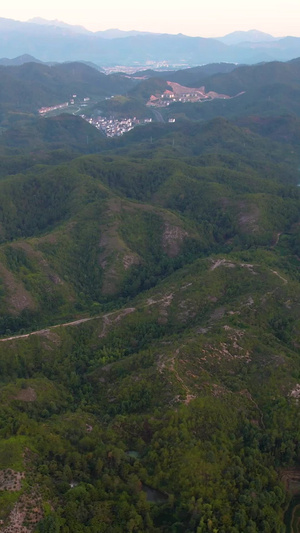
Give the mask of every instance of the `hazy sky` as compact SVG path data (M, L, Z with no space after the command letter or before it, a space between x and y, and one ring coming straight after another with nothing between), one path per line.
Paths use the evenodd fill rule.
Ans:
M289 35L300 36L300 0L249 0L245 3L241 0L216 0L212 1L190 0L151 0L146 3L139 0L114 0L110 1L92 0L75 1L65 0L53 0L46 2L39 0L11 0L0 8L0 17L9 18L25 21L33 17L42 17L50 20L57 19L72 24L80 24L93 31L115 28L126 30L135 29L145 31L173 33L183 33L187 35L209 37L221 36L236 30L243 30L256 29L278 36Z

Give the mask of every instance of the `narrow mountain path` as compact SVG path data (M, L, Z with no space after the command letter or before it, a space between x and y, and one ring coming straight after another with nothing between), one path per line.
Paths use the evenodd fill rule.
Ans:
M270 269L271 272L281 279L284 283L285 284L289 283L288 282L288 280L280 275L276 270L274 270Z
M276 235L275 240L271 247L274 248L278 244L280 236L282 235L282 232L278 232Z
M179 374L175 366L176 362L176 358L179 356L180 350L184 346L180 346L182 347L177 348L174 354L170 360L169 361L169 368L168 366L169 371L173 372L177 380L182 386L185 392L186 396L186 397L183 401L187 406L190 402L190 401L196 398L196 396L192 394L190 390L182 378Z

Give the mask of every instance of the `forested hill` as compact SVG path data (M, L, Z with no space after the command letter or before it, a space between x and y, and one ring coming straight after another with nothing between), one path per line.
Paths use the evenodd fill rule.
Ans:
M2 128L22 124L27 117L31 121L31 114L37 117L39 108L73 102L68 112L80 114L86 110L80 107L86 97L89 104L89 113L105 113L109 116L120 113L122 117L147 116L155 117L146 104L152 95L160 95L170 88L166 82L172 81L187 87L205 87L206 92L212 91L232 98L220 99L194 104L177 102L159 110L165 119L172 117L178 119L184 117L194 120L207 120L220 116L231 118L256 114L260 116L279 116L285 114L300 115L299 80L300 59L287 62L272 62L249 66L237 66L223 63L172 72L142 72L130 77L124 74L116 74L106 75L91 66L80 62L58 64L50 66L40 63L30 62L17 66L0 66L0 124Z
M299 357L300 336L300 254L299 121L296 101L294 115L249 115L247 106L231 121L222 117L197 122L198 104L191 105L192 121L182 116L174 123L154 123L135 129L117 139L108 139L80 117L65 115L50 118L24 117L3 126L1 138L0 203L0 528L3 533L170 533L283 533L297 516L300 490ZM136 86L136 97L141 103L148 86ZM46 70L41 65L41 88ZM214 102L199 103L206 110ZM156 86L166 82L149 80Z
M85 132L74 126L86 124L75 117L66 116L39 122L51 126L52 130L37 132L44 141L49 137L49 146L55 149L48 165L44 154L35 154L36 163L29 167L28 156L7 156L3 159L0 210L3 276L2 311L2 334L19 328L33 323L38 327L74 316L77 310L90 311L94 305L110 302L117 306L120 301L154 285L174 271L197 258L214 253L235 251L252 246L271 247L277 234L290 230L299 217L298 160L292 148L267 139L220 119L203 125L184 123L173 128L156 125L142 129L143 137L134 131L130 143L124 138L116 144L98 143L103 155L89 155L70 161L71 151L63 164L54 164L55 157L62 158L62 147L70 131L70 148L80 146L80 139L86 143ZM16 292L25 296L21 305L15 296ZM42 291L48 276L49 291ZM53 143L56 136L61 136L61 143ZM77 139L72 140L72 131L77 132ZM90 143L98 141L90 136Z
M281 84L287 85L299 83L299 70L300 59L296 58L286 62L275 61L263 62L252 65L239 65L232 63L215 63L174 71L155 71L150 69L139 71L130 76L134 79L145 79L158 78L173 81L188 87L199 87L203 85L207 85L207 90L211 90L233 96L242 91L248 90L252 90L261 86Z
M175 71L156 71L149 69L136 72L130 77L139 78L149 78L158 77L167 80L174 81L183 85L193 87L199 86L199 81L207 78L215 74L228 73L239 67L235 64L231 63L213 63L211 64L203 65L186 69L182 69Z
M2 161L2 167L0 172L3 176L7 171L5 164L9 150L13 154L23 152L24 158L27 158L30 165L35 164L39 158L42 160L49 158L49 151L54 151L58 152L53 156L53 162L59 163L60 159L69 158L68 152L74 154L99 152L109 145L108 141L105 136L94 127L80 117L70 114L65 113L57 116L50 117L46 119L32 116L24 118L22 115L18 115L20 120L12 123L9 127L4 130L0 139L0 148L4 157ZM10 160L13 168L17 168L19 156L14 154ZM28 159L28 151L35 152L35 158Z
M114 75L108 76L86 64L77 62L58 64L51 66L34 62L30 62L19 66L0 66L1 81L0 86L0 103L2 110L13 106L14 110L33 111L37 112L39 107L55 105L71 98L74 93L81 99L85 97L103 98L117 92L121 94L134 86L134 81L121 75Z
M298 85L300 73L300 59L287 62L270 62L248 66L239 66L229 72L223 73L218 72L209 76L205 75L206 81L206 86L207 90L211 90L233 96L243 91L251 91L266 86L277 88L275 87L279 84L284 86L289 85ZM196 86L202 85L203 77L199 76L199 80ZM185 72L188 76L189 71Z

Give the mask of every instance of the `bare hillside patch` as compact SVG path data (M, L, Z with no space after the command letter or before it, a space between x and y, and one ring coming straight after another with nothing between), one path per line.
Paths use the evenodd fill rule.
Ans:
M17 314L26 309L35 309L35 304L30 294L25 288L22 282L18 281L10 271L2 264L0 264L0 276L2 277L3 281L8 293L7 298L8 311L13 314Z

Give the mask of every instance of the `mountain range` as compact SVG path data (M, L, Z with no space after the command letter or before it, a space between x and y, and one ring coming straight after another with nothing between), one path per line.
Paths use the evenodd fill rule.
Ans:
M122 73L106 75L87 63L75 62L49 65L32 61L33 58L16 58L14 66L0 66L1 77L0 82L0 125L5 128L12 126L17 122L36 117L40 108L69 102L75 93L81 102L85 97L89 99L88 113L108 116L112 115L125 118L129 116L150 117L155 118L154 108L146 104L152 95L160 95L171 87L167 83L177 83L187 88L204 87L206 92L225 94L227 98L219 98L203 103L183 103L178 100L159 110L163 120L176 119L208 120L220 116L235 119L243 116L256 115L263 117L293 114L300 116L300 86L299 81L300 59L287 62L269 62L264 64L237 66L235 64L219 63L175 71L162 71L146 70L130 75ZM69 107L69 112L79 112L79 106ZM10 137L16 141L20 138L19 134Z
M81 27L73 26L57 21L46 21L42 19L36 19L26 22L0 18L0 56L9 58L27 54L32 55L43 61L65 61L78 60L91 61L101 66L126 65L138 65L155 64L163 62L171 66L175 65L190 66L214 62L255 63L262 61L281 60L285 61L300 56L300 37L287 37L276 39L269 35L253 30L249 32L235 32L219 39L186 36L181 34L176 35L147 33L134 31L128 32L123 32L119 30L109 30L102 32L91 32Z
M96 129L90 147L85 140L93 128L79 117L63 115L26 123L19 133L27 142L18 144L18 130L6 131L1 137L0 211L0 400L1 404L0 465L0 519L3 532L18 531L49 533L53 531L131 533L208 532L233 533L281 532L299 503L290 496L298 491L297 480L289 493L289 480L299 477L299 332L300 310L299 269L299 139L273 139L271 116L268 123L249 119L238 125L219 117L211 121L179 121L174 124L159 123L137 128L118 140L106 140ZM297 117L272 118L283 135L300 129Z
M300 501L300 433L299 410L300 386L300 177L300 60L253 65L215 64L176 71L107 75L79 61L48 65L19 57L13 66L0 66L0 530L4 533L278 533L298 530ZM108 138L79 114L99 115L102 110L124 116L137 111L152 114L152 122L135 127L120 137ZM150 96L171 91L168 82L193 87L199 84L228 97L194 102L171 102L169 106L151 109L147 104ZM71 100L75 102L57 115L40 115L39 107ZM58 28L58 32L72 32L67 28Z

